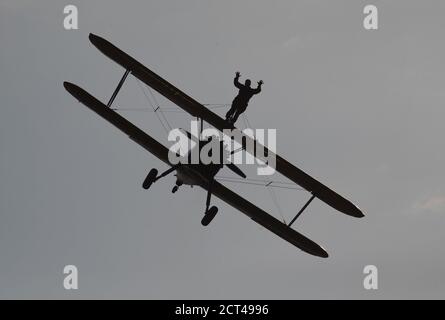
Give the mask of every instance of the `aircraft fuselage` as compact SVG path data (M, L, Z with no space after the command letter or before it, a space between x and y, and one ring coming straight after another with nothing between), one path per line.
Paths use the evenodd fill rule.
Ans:
M177 185L188 185L192 186L197 185L207 185L211 182L222 167L222 165L216 164L211 164L207 165L201 164L191 164L187 165L180 165L176 171Z

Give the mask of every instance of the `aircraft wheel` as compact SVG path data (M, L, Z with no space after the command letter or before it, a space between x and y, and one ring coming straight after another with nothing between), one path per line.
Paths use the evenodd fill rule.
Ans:
M218 208L214 206L213 206L206 212L204 217L202 218L201 223L204 226L208 226L212 220L213 220L216 215L218 211Z
M144 189L148 190L155 181L158 173L158 170L156 169L151 169L143 183L143 185L142 185Z
M172 193L176 193L177 192L179 187L177 186L179 185L175 185L172 190Z
M219 209L215 206L213 206L206 212L206 216L207 215L215 216L217 214L218 210Z

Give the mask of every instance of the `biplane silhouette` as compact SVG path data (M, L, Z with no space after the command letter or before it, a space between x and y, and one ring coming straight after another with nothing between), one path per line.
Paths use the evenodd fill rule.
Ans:
M241 177L246 178L245 174L233 163L225 164L178 164L172 165L169 161L170 150L119 114L111 108L116 97L129 74L135 77L184 110L192 116L201 119L220 131L226 129L237 130L233 123L222 118L165 80L124 52L106 40L94 34L90 34L89 38L92 44L105 55L124 68L125 72L106 105L78 86L69 82L64 82L65 89L74 97L83 104L126 134L129 138L168 165L169 169L158 175L158 169L151 169L143 183L144 189L149 189L155 182L171 173L176 171L177 180L172 192L176 192L181 185L199 186L208 192L205 207L205 214L201 221L205 227L210 223L218 212L218 207L210 206L212 195L220 199L245 214L256 222L303 251L315 256L326 258L329 254L321 246L290 227L316 197L338 211L350 216L360 218L364 216L361 210L351 202L276 154L276 166L275 170L306 190L310 193L310 197L289 224L282 222L226 187L215 179L215 175L225 166ZM253 138L242 133L236 136L244 152L250 153L254 156L260 157L255 148L251 149L247 147ZM187 136L191 139L198 138L187 132ZM273 152L265 147L265 154Z

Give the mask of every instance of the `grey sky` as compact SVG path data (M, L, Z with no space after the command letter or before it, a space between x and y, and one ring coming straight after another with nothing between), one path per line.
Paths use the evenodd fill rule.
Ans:
M327 298L445 298L445 253L443 248L445 220L444 156L445 48L443 41L445 3L437 1L223 1L0 1L0 298ZM263 92L252 100L247 115L253 127L278 129L278 153L360 206L367 216L357 220L336 212L319 201L315 201L294 227L327 249L331 258L324 260L306 255L218 200L213 201L221 210L208 229L200 225L206 193L199 189L184 188L172 196L173 176L159 182L147 193L140 185L150 168L164 169L164 165L103 120L78 103L62 87L63 80L72 81L104 101L108 99L124 71L96 50L88 41L89 32L101 35L203 103L230 103L236 93L231 80L237 70L254 81L265 80ZM152 113L125 112L126 117L166 144L166 135ZM123 107L136 107L148 104L134 79L129 80L115 103ZM277 217L279 216L266 190L256 187L229 185ZM300 191L280 191L276 193L288 221L309 195ZM79 269L79 291L69 292L62 289L63 266L74 263ZM371 2L379 8L379 31L364 31L362 8ZM379 269L379 290L370 292L363 289L363 266L374 263ZM79 31L66 31L63 27L63 6L76 3L79 10ZM187 114L167 114L174 126L187 126Z

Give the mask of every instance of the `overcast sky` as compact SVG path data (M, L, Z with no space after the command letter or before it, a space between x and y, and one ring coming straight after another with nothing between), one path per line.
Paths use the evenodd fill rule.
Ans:
M445 232L444 142L445 96L445 45L443 41L445 4L440 1L372 1L379 8L379 30L364 31L362 10L369 1L153 1L31 1L1 0L0 11L0 298L189 298L254 298L268 299L329 298L445 298ZM202 103L230 103L236 93L232 83L235 70L255 81L264 80L263 92L253 98L247 111L249 123L255 128L277 128L278 153L358 205L367 216L361 220L345 216L316 199L293 227L326 248L331 257L322 259L305 254L215 198L212 202L219 207L219 214L206 229L200 223L205 206L205 191L183 187L173 196L174 176L159 181L148 192L140 186L150 168L166 169L165 165L74 99L62 87L63 80L76 83L103 101L108 100L124 70L99 52L87 41L90 32L103 36ZM227 184L251 201L282 219L266 188ZM121 112L154 137L167 144L166 133L152 112ZM129 78L115 104L123 107L149 107L136 79ZM275 190L287 222L310 195L301 191ZM74 263L79 269L79 291L66 291L63 287L63 266ZM79 8L79 31L63 29L63 7L71 3ZM363 267L370 264L379 267L379 290L363 290ZM165 113L173 126L188 127L190 116L180 113ZM226 169L221 175L232 176ZM226 109L216 109L222 116ZM277 174L273 179L285 180Z

